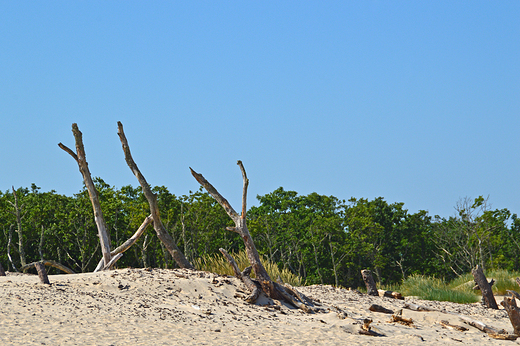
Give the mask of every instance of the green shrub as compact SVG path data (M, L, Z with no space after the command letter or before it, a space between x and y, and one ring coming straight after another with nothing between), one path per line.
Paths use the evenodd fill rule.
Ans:
M215 255L207 255L196 259L194 262L195 267L199 270L211 272L223 275L229 275L234 276L234 273L230 265L222 255L217 254ZM264 257L261 256L261 261L272 280L276 280L279 276L283 282L284 282L294 286L302 286L302 278L294 274L290 271L286 269L280 269L277 264L270 261ZM250 264L245 251L241 251L237 253L231 253L241 271L245 268L250 265ZM252 271L251 277L255 277Z

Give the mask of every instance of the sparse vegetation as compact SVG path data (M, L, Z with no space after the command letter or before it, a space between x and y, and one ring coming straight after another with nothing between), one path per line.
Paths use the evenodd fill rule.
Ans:
M479 301L479 296L475 293L473 291L462 288L452 288L450 284L446 284L443 280L435 278L418 275L414 275L407 278L400 286L399 291L406 296L415 296L421 299L430 300L455 302L456 303L474 303Z
M216 255L206 255L194 260L194 264L197 269L200 270L216 273L222 275L234 275L232 268L223 256L218 254ZM270 277L276 280L276 278L280 277L282 281L294 286L302 286L302 278L285 269L280 269L277 264L270 261L264 257L260 257L263 264ZM241 252L231 254L234 258L240 270L242 270L250 265L245 251L239 251ZM254 279L254 272L250 274Z

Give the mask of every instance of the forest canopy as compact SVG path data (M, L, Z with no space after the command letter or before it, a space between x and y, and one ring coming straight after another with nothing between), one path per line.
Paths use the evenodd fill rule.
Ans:
M412 274L422 274L449 279L468 272L478 264L485 269L519 269L520 220L507 209L493 210L482 196L475 199L465 198L457 202L455 217L430 216L426 210L411 214L404 207L404 203L389 203L381 197L372 200L352 198L348 201L315 193L300 195L294 191L286 191L281 187L270 193L257 197L259 203L246 211L249 230L261 255L300 276L306 284L330 284L347 287L363 286L360 270L370 269L381 284L397 283ZM28 263L43 260L54 260L78 272L92 272L102 256L92 208L86 188L70 197L52 191L44 192L33 183L30 188L21 188L0 192L0 261L7 270L15 270ZM219 247L233 253L244 249L244 244L238 234L226 231L233 223L219 204L203 189L180 196L172 195L165 186L157 186L152 189L157 196L162 221L166 229L191 263L203 256L220 254ZM94 178L94 183L97 190L107 227L111 248L115 248L131 236L149 214L149 205L140 188L125 186L118 189L98 178ZM176 266L170 254L150 227L117 263L119 267L153 267L172 268Z

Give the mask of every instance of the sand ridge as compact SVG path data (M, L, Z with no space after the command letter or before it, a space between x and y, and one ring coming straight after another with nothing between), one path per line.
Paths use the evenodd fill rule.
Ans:
M468 316L512 333L513 329L505 311L488 309L479 304L461 304L424 301L408 298L404 301L380 297L373 297L354 291L321 285L299 287L301 292L321 303L322 313L308 314L264 297L254 306L242 300L247 294L245 287L236 278L198 271L178 269L120 269L106 272L66 275L49 275L50 285L41 284L37 275L10 273L0 279L0 345L263 345L408 345L412 344L429 345L475 344L510 345L518 342L492 339L484 333L461 322L456 316L439 312L420 312L403 309L404 303L410 302ZM367 310L374 303L396 311L403 310L403 317L414 319L413 327L388 322L392 316ZM374 337L357 334L363 318L371 318L373 330L386 336ZM440 323L441 319L470 329L464 332L444 328Z

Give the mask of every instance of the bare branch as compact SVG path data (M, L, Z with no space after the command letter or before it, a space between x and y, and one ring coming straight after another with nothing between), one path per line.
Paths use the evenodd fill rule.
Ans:
M246 208L247 201L247 191L249 183L249 179L247 177L246 172L241 160L238 160L237 163L239 166L241 170L243 178L243 184L242 205L242 209L241 218L243 219L247 218L246 217L247 206Z
M195 179L197 180L224 209L230 218L236 223L239 217L239 216L229 203L201 174L197 173L190 167L190 170Z
M64 145L60 142L58 145L59 147L71 155L75 160L75 161L79 163L79 161L77 155L69 148Z

